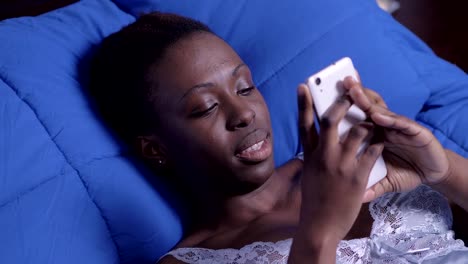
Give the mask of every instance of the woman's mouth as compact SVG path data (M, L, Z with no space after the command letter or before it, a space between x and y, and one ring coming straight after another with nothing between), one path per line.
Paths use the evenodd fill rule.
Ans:
M271 156L272 152L272 147L270 139L269 134L261 131L256 131L245 138L244 143L240 149L240 151L237 151L236 156L237 157L244 161L253 162L257 163L263 161L267 159Z

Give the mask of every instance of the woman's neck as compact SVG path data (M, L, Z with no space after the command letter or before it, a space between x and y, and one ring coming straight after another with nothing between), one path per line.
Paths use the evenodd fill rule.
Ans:
M265 183L255 190L249 193L232 197L226 200L219 197L215 197L216 193L210 193L210 195L204 194L202 200L199 201L199 209L197 209L197 223L203 223L203 227L215 230L243 226L261 216L269 213L285 204L294 185L294 178L298 175L302 168L302 161L298 160L292 160L275 170Z

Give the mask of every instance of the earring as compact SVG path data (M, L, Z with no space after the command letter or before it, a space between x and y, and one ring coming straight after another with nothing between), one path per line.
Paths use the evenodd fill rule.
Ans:
M158 165L161 166L165 164L166 163L165 159L161 158L157 160Z

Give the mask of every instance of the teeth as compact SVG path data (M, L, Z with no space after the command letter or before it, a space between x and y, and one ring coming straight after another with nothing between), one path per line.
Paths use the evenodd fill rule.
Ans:
M260 141L262 142L259 142L255 144L243 151L243 153L245 153L258 150L261 148L264 143L264 141Z

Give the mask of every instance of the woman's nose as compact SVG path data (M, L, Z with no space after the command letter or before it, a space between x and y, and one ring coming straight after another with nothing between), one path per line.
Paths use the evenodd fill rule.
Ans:
M234 130L242 128L247 127L252 123L255 118L255 112L252 108L245 104L241 104L237 103L239 104L234 104L232 105L233 109L231 111L231 115L227 123L228 129L229 130Z

